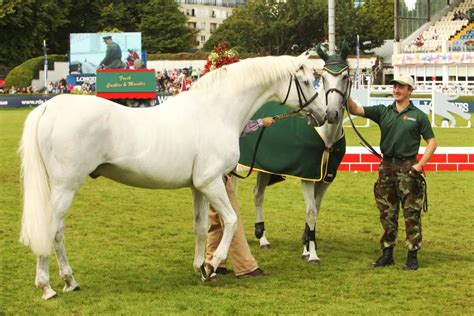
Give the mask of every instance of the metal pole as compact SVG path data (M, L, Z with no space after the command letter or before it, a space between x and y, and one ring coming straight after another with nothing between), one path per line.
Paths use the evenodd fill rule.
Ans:
M335 5L335 0L328 0L328 32L329 52L328 50L329 55L335 54L335 9L336 3Z
M43 40L44 56L44 84L46 89L47 87L47 78L48 66L47 51L46 44L46 40Z
M355 79L355 89L359 89L360 74L359 73L359 66L360 52L359 35L357 35L356 50L357 59L356 62Z

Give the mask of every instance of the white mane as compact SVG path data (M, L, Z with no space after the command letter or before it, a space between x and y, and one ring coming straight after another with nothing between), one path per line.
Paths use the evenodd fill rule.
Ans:
M268 56L266 57L261 57L246 59L236 63L228 65L210 72L201 78L192 86L192 90L205 90L211 88L217 83L221 85L229 85L233 87L238 87L243 89L247 89L257 85L262 85L280 80L291 76L302 65L306 58L287 56Z

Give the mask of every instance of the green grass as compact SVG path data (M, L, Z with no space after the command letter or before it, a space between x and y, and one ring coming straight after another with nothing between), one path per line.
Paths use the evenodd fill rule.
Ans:
M191 197L188 189L170 191L129 188L105 179L88 180L77 194L66 222L66 245L75 276L82 291L64 294L55 259L50 260L51 284L60 294L58 298L45 302L41 300L41 292L34 287L35 259L30 250L18 243L21 212L21 204L18 169L19 163L16 151L26 110L0 111L0 259L0 314L76 315L105 314L139 315L162 314L259 314L310 314L333 315L352 314L375 315L398 314L473 315L474 246L472 211L474 207L472 192L474 172L428 172L430 210L423 214L424 243L419 255L421 267L418 271L401 271L406 255L400 239L395 251L396 266L373 271L369 265L379 255L378 240L381 232L371 190L376 174L341 172L326 194L318 224L318 253L322 260L319 266L310 265L300 259L302 248L300 237L305 224L304 203L299 182L292 179L267 189L265 214L267 234L273 248L262 251L253 236L254 213L251 193L255 178L239 182L238 199L252 252L263 269L272 274L262 278L240 280L230 275L221 277L218 286L203 285L192 267L194 244ZM471 131L455 129L461 142L464 134ZM437 129L440 138L450 129Z

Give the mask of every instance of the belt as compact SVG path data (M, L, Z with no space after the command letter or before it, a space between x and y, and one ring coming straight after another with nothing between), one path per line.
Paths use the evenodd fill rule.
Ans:
M402 164L405 162L409 161L416 160L416 156L407 157L403 158L393 157L383 156L383 161L388 162L394 164Z

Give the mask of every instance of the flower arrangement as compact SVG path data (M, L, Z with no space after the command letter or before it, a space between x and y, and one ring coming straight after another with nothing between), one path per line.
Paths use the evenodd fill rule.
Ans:
M223 66L234 63L239 61L240 59L236 57L237 53L234 49L229 49L226 42L220 42L214 51L209 54L207 62L204 68L204 73L207 73L215 69L217 69Z

